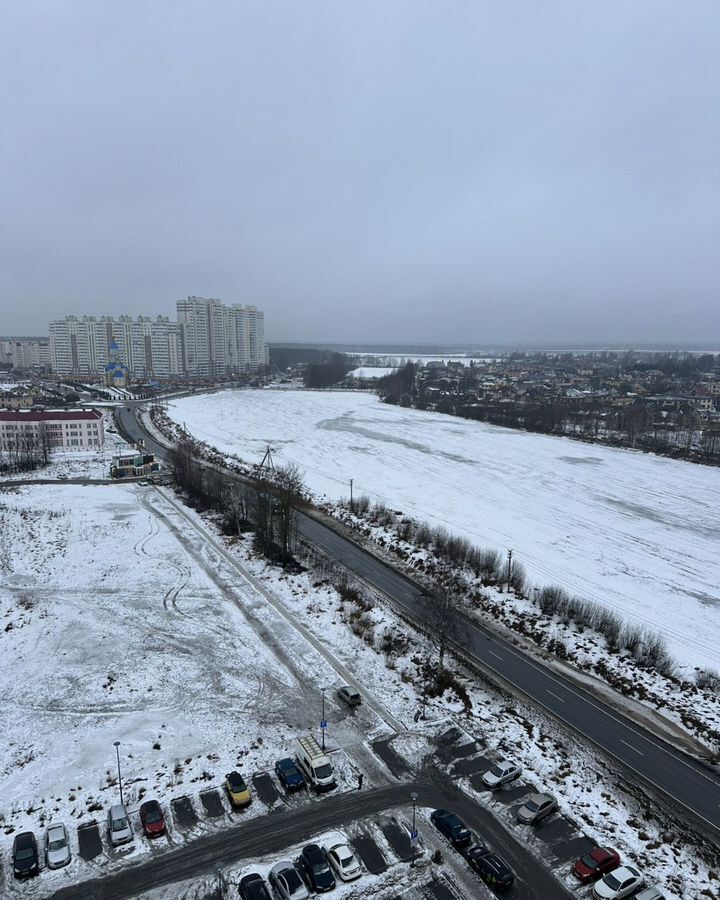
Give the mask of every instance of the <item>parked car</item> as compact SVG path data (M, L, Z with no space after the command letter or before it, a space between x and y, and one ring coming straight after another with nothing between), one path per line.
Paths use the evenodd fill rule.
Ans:
M273 900L272 896L268 887L262 876L257 873L252 873L245 876L240 880L239 887L240 897L244 900Z
M619 867L620 863L620 856L614 849L596 847L575 862L572 873L584 884L594 881Z
M61 823L52 823L46 828L45 841L45 856L46 864L49 869L58 869L68 864L71 859L71 855L66 827Z
M341 881L346 882L354 880L360 877L361 873L361 869L360 864L347 843L343 842L338 842L323 848L325 854L329 864L335 874Z
M338 697L350 707L356 707L362 703L362 699L359 692L349 686L342 686L338 691Z
M488 787L492 789L496 789L514 781L522 775L522 768L518 765L510 761L504 760L500 760L491 767L488 771L483 774L482 779L483 783Z
M503 892L511 888L514 882L514 874L508 865L498 856L481 843L468 849L465 855L470 865L486 884L498 892Z
M231 803L234 807L244 807L250 804L252 798L248 787L242 775L236 771L234 771L226 775L225 783L225 787Z
M451 843L455 847L461 847L469 845L472 839L471 833L459 817L453 813L443 809L438 809L431 813L431 821L435 826Z
M39 874L39 859L36 840L33 832L23 832L16 835L13 844L12 861L13 859L13 873L16 878L25 878Z
M644 878L636 868L629 866L623 866L604 876L602 880L595 884L592 897L598 900L620 900L636 893L644 884Z
M133 839L133 834L130 822L124 805L117 804L110 807L107 816L108 831L111 844L114 846L129 842Z
M296 866L291 861L283 861L276 864L271 870L268 877L271 885L280 900L305 900L311 896Z
M298 861L300 868L311 890L320 893L335 889L336 883L335 878L326 858L320 847L316 844L309 844L303 848Z
M305 785L305 778L298 768L294 760L288 757L277 761L275 765L275 771L278 778L287 790L292 791L302 789Z
M531 794L519 810L517 816L519 822L526 824L536 824L557 809L558 805L556 798L553 795L542 793Z
M653 886L647 886L634 896L633 900L665 900L664 896L659 889Z
M148 837L154 837L163 835L166 831L166 827L163 813L158 800L148 800L143 803L140 808L140 817L145 833Z

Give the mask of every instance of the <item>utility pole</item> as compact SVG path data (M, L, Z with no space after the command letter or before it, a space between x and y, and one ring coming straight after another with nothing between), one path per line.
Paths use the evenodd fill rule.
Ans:
M418 837L418 833L416 827L416 804L418 799L418 795L415 791L409 795L413 804L413 813L411 837L411 867L415 867L415 848Z
M353 509L353 478L350 478L349 482L350 488L350 506L351 512Z
M115 740L114 745L116 749L117 763L120 800L121 805L123 805L123 794L122 785L120 763L119 754L119 750L120 742Z
M325 718L325 687L321 688L322 700L322 716L320 726L321 724L322 746L322 750L325 750L325 731L327 726L327 722Z
M512 562L513 550L509 548L508 553L507 580L507 592L510 593L510 586L512 571Z

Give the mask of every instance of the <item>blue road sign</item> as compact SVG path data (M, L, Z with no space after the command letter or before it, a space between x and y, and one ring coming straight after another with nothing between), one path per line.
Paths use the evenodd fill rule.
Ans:
M411 841L414 842L417 840L418 836L418 831L416 830L412 830L411 833Z
M322 720L320 724L321 729L326 729L327 727L327 722L326 720Z

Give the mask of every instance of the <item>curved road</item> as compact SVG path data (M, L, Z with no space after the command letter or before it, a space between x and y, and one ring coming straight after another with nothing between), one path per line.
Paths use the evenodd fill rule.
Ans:
M710 832L716 842L720 840L720 777L708 767L666 744L612 708L561 676L539 665L528 656L460 611L451 610L448 630L457 649L490 673L537 704L633 772L648 786L682 808L701 825L704 834ZM302 536L382 592L399 607L407 618L427 631L436 618L432 596L388 565L347 538L306 514L299 513L299 530ZM147 447L164 459L168 450L144 432L133 413L123 406L118 411L119 426L133 439L144 438Z
M398 807L410 808L410 792L417 791L421 807L448 807L457 811L480 838L495 846L516 874L516 893L527 900L571 900L572 896L534 855L528 851L516 837L502 827L492 813L475 803L456 789L427 783L408 783L362 792L354 792L325 797L318 803L285 809L252 819L245 824L198 838L151 859L143 858L140 864L122 869L114 874L64 888L52 895L54 900L129 900L149 890L211 875L221 867L283 851L320 833ZM493 895L478 882L478 895L490 899ZM420 829L427 831L431 826L421 822ZM453 853L448 844L447 853Z

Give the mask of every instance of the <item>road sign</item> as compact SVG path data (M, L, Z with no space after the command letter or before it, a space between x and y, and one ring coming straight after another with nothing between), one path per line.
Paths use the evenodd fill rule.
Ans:
M321 729L326 729L327 727L327 721L322 719L320 725Z
M411 842L415 843L417 841L418 835L418 831L416 830L412 830L411 833Z

